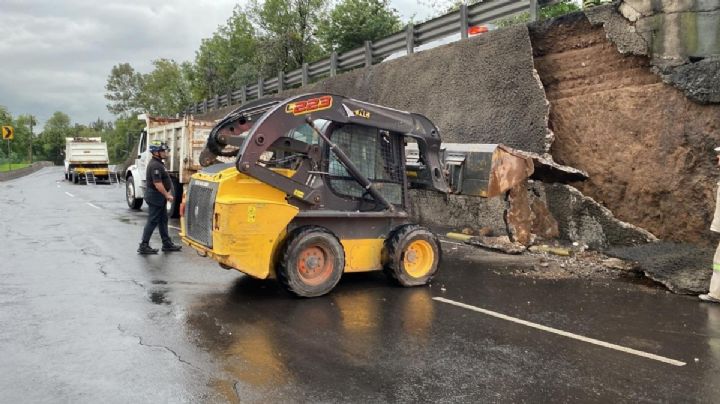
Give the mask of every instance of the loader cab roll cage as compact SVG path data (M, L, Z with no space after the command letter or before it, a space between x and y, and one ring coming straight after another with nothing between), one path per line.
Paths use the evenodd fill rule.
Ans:
M238 171L268 184L286 193L289 201L304 210L375 211L395 211L396 207L406 210L408 198L406 190L410 188L424 188L448 193L448 189L440 159L440 136L436 127L424 116L380 106L332 94L318 93L296 96L284 100L272 99L258 100L231 113L216 125L208 138L207 150L217 156L236 156L235 165ZM419 156L413 172L406 171L404 145L408 141L418 144ZM278 172L277 167L294 170L290 177ZM236 147L230 151L224 149L228 145Z

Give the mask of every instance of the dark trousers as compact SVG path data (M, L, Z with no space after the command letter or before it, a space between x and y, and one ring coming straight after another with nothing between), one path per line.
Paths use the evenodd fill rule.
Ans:
M168 233L168 219L166 207L165 205L156 205L148 203L148 218L143 231L142 240L143 243L149 243L152 234L157 226L164 246L173 243Z

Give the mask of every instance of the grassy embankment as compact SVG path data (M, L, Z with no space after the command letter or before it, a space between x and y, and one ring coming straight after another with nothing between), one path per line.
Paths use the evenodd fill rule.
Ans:
M19 169L24 168L29 166L31 164L25 163L14 163L10 164L4 163L5 164L0 164L0 172L5 172Z

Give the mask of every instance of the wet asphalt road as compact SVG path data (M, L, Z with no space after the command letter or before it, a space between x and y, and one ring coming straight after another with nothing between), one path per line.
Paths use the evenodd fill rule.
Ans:
M134 254L146 214L126 209L123 187L73 185L62 180L62 168L50 168L0 186L0 402L445 402L717 402L720 391L720 307L698 303L694 298L670 294L659 288L620 280L535 280L511 276L509 272L533 264L534 257L509 257L481 252L468 247L444 243L446 259L432 287L406 289L390 287L380 273L347 275L331 295L314 299L295 299L271 281L258 281L221 268L186 247L181 253L143 257ZM541 325L678 361L683 367L541 330L476 311L472 308L488 310ZM461 307L433 299L439 297L471 306Z

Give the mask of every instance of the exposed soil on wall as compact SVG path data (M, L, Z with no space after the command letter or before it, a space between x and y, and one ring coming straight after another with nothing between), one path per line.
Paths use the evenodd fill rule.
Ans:
M647 57L623 56L607 38L602 26L592 26L583 13L576 13L547 23L530 27L536 68L545 87L550 106L549 126L556 136L550 152L557 162L587 171L591 178L583 183L573 184L586 195L605 205L620 219L646 229L663 239L708 244L718 240L708 229L712 217L716 184L720 176L720 169L715 166L714 147L720 145L720 105L700 105L688 100L682 92L664 83L652 72Z

